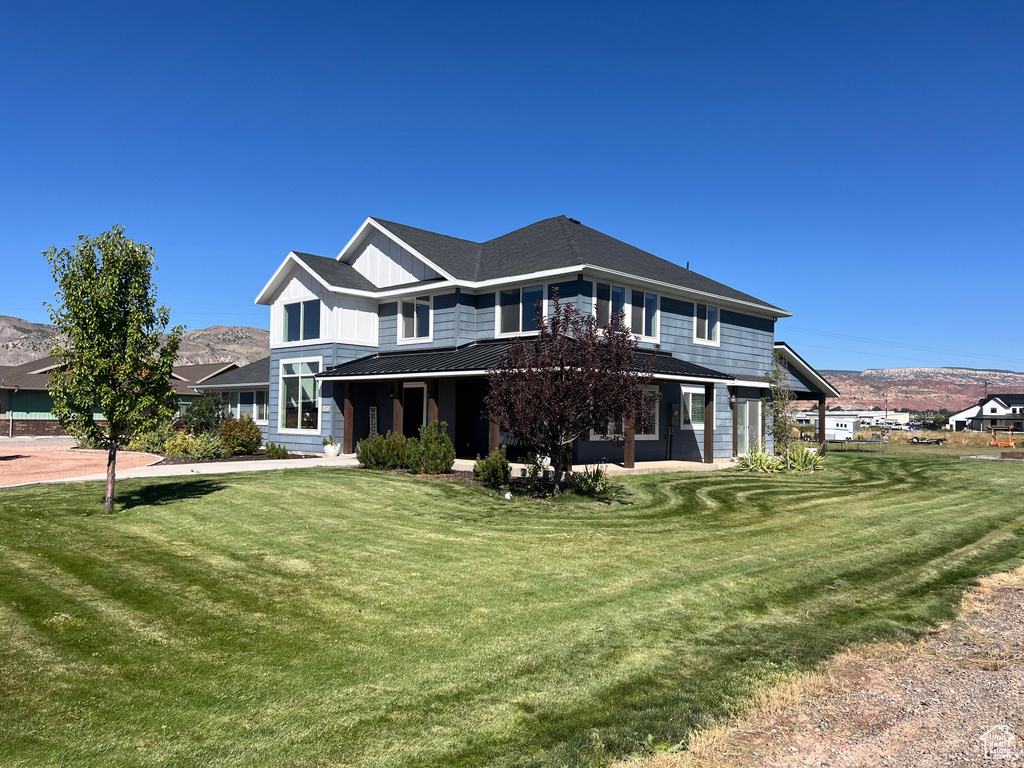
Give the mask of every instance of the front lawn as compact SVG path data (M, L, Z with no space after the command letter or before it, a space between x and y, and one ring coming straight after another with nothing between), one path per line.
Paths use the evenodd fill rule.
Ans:
M319 469L118 483L123 510L111 517L84 515L102 506L102 485L41 486L0 492L0 765L453 766L599 765L634 750L651 733L655 742L679 742L695 727L739 710L754 689L812 665L849 642L908 637L951 615L961 591L978 574L1018 566L1022 551L1024 466L912 456L832 455L825 473L767 477L726 471L624 478L625 503L505 501L478 487L355 470Z

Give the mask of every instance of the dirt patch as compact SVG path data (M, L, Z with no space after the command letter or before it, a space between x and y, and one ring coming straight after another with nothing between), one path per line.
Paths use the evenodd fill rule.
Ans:
M799 766L917 768L950 768L954 766L1024 766L1024 568L1015 572L989 577L965 596L959 618L912 645L887 644L854 648L830 661L819 674L803 676L782 687L767 692L748 715L720 727L696 735L687 751L618 765L648 768L795 768ZM1000 738L1005 745L1007 733L1014 743L1004 752L986 756Z
M0 487L4 487L34 482L71 478L106 472L107 452L102 450L87 450L75 448L66 439L58 439L51 443L41 440L11 440L0 443ZM122 470L151 465L159 461L160 457L148 454L120 451L117 458L117 469Z

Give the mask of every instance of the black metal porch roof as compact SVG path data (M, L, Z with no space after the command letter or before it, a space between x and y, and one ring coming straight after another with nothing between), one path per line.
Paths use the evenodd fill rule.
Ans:
M480 374L496 366L502 353L507 350L513 339L489 339L476 341L453 347L416 350L400 350L378 353L344 363L326 370L317 375L322 379L372 378L376 376L451 374L462 372ZM667 353L656 354L646 350L637 350L634 368L640 371L648 360L653 357L652 370L655 377L676 377L717 380L734 380L733 376L674 357Z

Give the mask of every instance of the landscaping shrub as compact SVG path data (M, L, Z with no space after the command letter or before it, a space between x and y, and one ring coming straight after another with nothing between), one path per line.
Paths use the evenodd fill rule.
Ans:
M781 458L767 452L762 445L738 462L738 467L742 470L766 473L777 473L785 469L785 461Z
M613 490L613 486L605 468L599 464L593 467L585 466L583 470L572 473L568 479L568 485L574 493L584 496L605 496L611 494Z
M455 451L452 440L447 433L447 423L442 421L436 421L421 427L419 439L408 440L407 451L407 463L411 472L418 474L445 474L451 472L455 459Z
M182 421L189 432L194 435L217 430L220 424L228 415L229 396L224 393L208 392L195 400L188 405L182 417Z
M408 440L404 435L390 431L385 435L378 434L370 438L360 440L356 447L356 453L359 463L368 469L380 469L385 470L407 468L407 456Z
M289 458L289 453L286 447L276 444L272 442L268 442L265 450L265 454L268 459L285 459Z
M256 453L264 440L260 429L254 422L249 414L243 414L241 419L229 418L224 420L218 429L218 433L226 455L252 455Z
M175 431L170 421L151 431L138 435L128 444L128 450L148 453L163 454L168 440L175 436Z
M196 460L222 458L224 454L223 447L217 434L210 432L195 436L183 431L171 437L165 444L165 455L172 457L186 457Z
M495 489L508 485L511 477L511 465L506 456L506 446L502 446L493 451L485 458L478 456L473 469L473 478L487 487Z
M823 457L816 452L804 446L795 446L790 453L790 457L792 469L796 471L810 471L821 470L825 467Z

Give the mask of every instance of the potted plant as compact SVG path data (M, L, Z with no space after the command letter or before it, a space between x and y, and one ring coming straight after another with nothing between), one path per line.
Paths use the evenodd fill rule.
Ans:
M330 457L336 457L340 453L341 445L336 442L333 435L321 439L324 450L325 456Z

